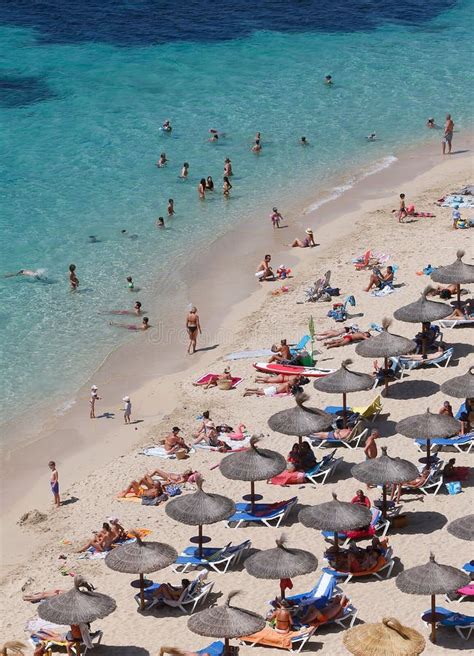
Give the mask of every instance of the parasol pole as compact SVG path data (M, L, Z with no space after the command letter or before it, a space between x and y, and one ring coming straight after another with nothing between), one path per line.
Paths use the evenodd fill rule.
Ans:
M298 436L298 444L301 445L302 443L302 436Z
M230 648L229 638L225 638L224 641L224 656L230 656L231 652L231 646Z
M76 652L77 656L81 656L81 643L78 641L76 641L75 644Z
M386 356L384 359L384 379L385 395L388 396L388 386L389 382L388 375L388 359Z
M386 486L384 483L382 486L382 515L384 519L386 518L386 514L387 508L386 509L387 493Z
M346 408L347 402L347 397L346 392L343 392L343 427L346 428L347 428L347 406Z
M338 531L335 531L334 534L334 539L335 553L338 554L339 552L339 542Z
M457 300L457 305L459 309L461 306L461 301L460 297L461 293L461 287L460 283L458 283L456 284Z
M198 525L198 552L199 558L202 558L203 540L203 538L202 525Z
M426 322L422 322L422 354L423 358L426 358L427 351L426 336Z
M255 507L255 482L253 481L251 481L251 511L253 514Z
M144 588L144 577L143 573L139 573L140 593L140 610L143 611L145 607Z
M436 608L435 595L431 595L431 640L435 645L436 643L436 623L435 618Z

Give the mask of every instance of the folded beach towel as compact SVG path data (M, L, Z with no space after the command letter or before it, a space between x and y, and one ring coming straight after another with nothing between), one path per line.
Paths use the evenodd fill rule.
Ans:
M218 377L221 374L211 373L207 373L199 378L194 384L197 385L205 385L208 383L214 378ZM232 385L232 389L242 382L243 379L240 377L231 377Z
M391 287L387 285L381 289L374 290L371 292L371 296L380 297L384 297L395 292L396 290Z
M230 354L225 357L226 360L255 359L263 357L269 357L274 353L269 349L262 349L258 350L253 350L234 352Z
M176 455L167 453L164 447L162 446L153 445L145 448L141 452L140 450L140 454L148 456L154 456L167 459L176 459ZM195 449L191 448L188 453L190 454L195 453Z

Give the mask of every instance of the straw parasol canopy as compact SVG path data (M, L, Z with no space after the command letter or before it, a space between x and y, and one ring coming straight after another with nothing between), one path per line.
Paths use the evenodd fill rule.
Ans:
M272 430L286 435L297 436L301 444L302 437L328 429L332 424L334 417L320 409L307 407L303 404L310 398L307 394L301 393L295 396L296 405L292 408L278 412L271 416L268 421L268 425Z
M434 270L430 276L433 281L443 284L457 284L457 303L460 304L460 288L461 284L468 284L474 282L474 266L466 264L462 261L462 259L466 253L462 250L458 250L456 254L456 261L452 264L440 267Z
M286 546L286 538L283 533L280 538L276 540L276 548L260 551L245 560L245 568L250 575L262 579L285 579L301 575L310 573L316 570L318 563L317 558L311 553L307 551ZM282 595L284 597L284 587L281 585Z
M458 538L469 541L474 541L474 513L460 518L449 523L447 527L448 532Z
M60 625L83 624L88 624L105 617L117 609L115 600L107 595L96 592L93 586L80 576L75 576L73 588L67 592L43 600L38 607L38 614L41 619ZM80 655L80 641L76 643L76 652Z
M206 493L203 489L203 479L199 477L196 483L198 488L195 493L177 497L169 501L165 507L166 514L173 519L184 524L199 527L199 555L202 555L202 525L213 524L228 518L235 513L236 509L234 502L230 499L222 495Z
M221 461L219 469L223 476L232 480L251 481L251 502L253 507L255 499L255 481L267 480L283 472L286 468L286 461L284 457L277 452L272 450L259 448L257 444L263 436L252 436L250 440L250 445L248 449L225 456Z
M367 484L375 486L382 485L382 513L385 518L386 515L386 485L403 483L415 479L419 474L417 467L412 463L398 457L390 457L387 453L387 447L381 447L382 455L374 459L368 460L353 466L351 470L352 476L356 479Z
M105 564L111 569L122 573L135 574L139 574L140 578L140 607L142 611L144 607L144 574L154 572L163 569L167 567L176 561L178 554L174 548L166 544L158 542L144 542L136 532L131 532L136 541L117 546L106 555L105 560Z
M388 383L389 381L387 373L389 368L388 361L388 357L395 357L413 352L416 348L415 342L404 337L388 332L391 322L389 318L384 318L382 322L383 331L369 340L362 341L356 345L355 352L359 355L366 358L384 358L384 380L386 393L388 393Z
M316 380L313 385L316 390L328 393L342 393L343 397L343 418L344 426L346 426L347 414L347 408L346 397L347 393L367 390L372 388L374 383L373 379L370 375L349 370L348 365L352 364L352 360L347 359L342 362L341 367L334 373Z
M441 389L444 393L457 398L474 398L474 367L470 367L466 374L453 378L445 382L441 385Z
M261 616L249 610L231 605L231 601L240 591L230 592L224 605L216 606L211 607L199 612L190 617L187 624L190 630L198 635L214 638L224 638L225 642L224 654L230 654L229 641L230 638L237 638L255 633L263 629L266 624L265 619Z
M432 439L450 437L459 434L461 427L460 422L449 416L436 413L431 413L428 408L425 413L409 417L399 421L396 425L396 431L402 435L414 439L423 438L427 440L427 461L430 462L430 448Z
M452 308L444 303L428 300L427 295L433 288L428 285L423 292L419 300L402 307L395 311L393 316L398 320L410 323L422 323L422 331L424 335L426 331L426 326L435 321L446 318L452 313ZM423 337L422 341L423 355L426 355L426 339Z
M395 618L383 618L380 624L362 624L346 631L343 636L343 642L348 651L357 656L416 656L422 653L426 647L424 638L418 631L403 625Z
M362 505L339 501L336 494L332 493L333 499L332 501L304 508L299 513L299 520L304 526L318 530L333 531L334 533L336 550L338 548L338 532L355 530L361 527L370 525L371 519L371 513L369 509Z
M396 577L396 587L407 594L422 595L431 595L431 639L436 644L436 636L435 595L440 594L448 594L469 583L469 578L467 574L451 566L443 565L436 562L434 554L432 552L428 563L424 565L418 566L405 570Z

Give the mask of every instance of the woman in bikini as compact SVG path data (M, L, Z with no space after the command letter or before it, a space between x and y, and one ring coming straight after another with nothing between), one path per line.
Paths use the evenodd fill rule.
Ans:
M198 333L202 334L199 317L196 307L192 307L187 316L186 321L186 328L190 341L188 348L188 354L194 354L196 350L197 337Z
M353 342L359 342L367 339L371 337L371 333L367 331L368 332L357 332L349 333L345 334L342 338L326 342L323 343L328 349L333 348L340 347L344 346Z

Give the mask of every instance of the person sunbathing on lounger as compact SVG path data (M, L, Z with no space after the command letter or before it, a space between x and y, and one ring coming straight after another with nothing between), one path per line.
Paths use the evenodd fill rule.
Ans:
M184 591L191 585L191 581L187 579L182 579L180 586L174 586L168 583L161 584L157 588L152 591L152 596L158 598L162 598L175 601L179 599Z
M298 616L298 619L301 624L316 627L329 622L342 614L345 608L349 603L349 599L344 595L338 595L332 599L322 608L318 609L315 605L311 605L305 608L304 614Z
M404 359L412 361L427 361L434 360L440 357L445 351L444 346L440 345L437 348L437 350L424 356L420 352L420 354L415 353L411 354L407 354L406 356L400 356Z
M324 344L328 349L332 348L341 347L354 342L358 342L363 341L371 337L371 333L368 331L364 332L360 332L346 333L342 338L324 342Z
M298 385L300 377L296 377L297 381L296 383L292 383L289 381L282 383L270 386L266 388L246 388L243 396L245 397L254 395L259 396L264 396L271 397L280 394L290 394L295 385Z
M311 438L315 438L323 440L328 439L335 439L341 441L345 441L350 435L353 429L349 428L340 428L330 431L323 431L312 434Z
M392 285L394 277L394 272L392 266L387 266L385 274L382 274L381 269L374 268L374 272L371 274L367 288L363 291L369 292L373 287L380 289L383 289L384 287Z
M424 485L428 479L431 471L430 466L426 465L416 479L406 482L402 484L397 484L392 486L391 500L395 500L397 504L400 500L401 496L403 493L402 488L418 489Z

